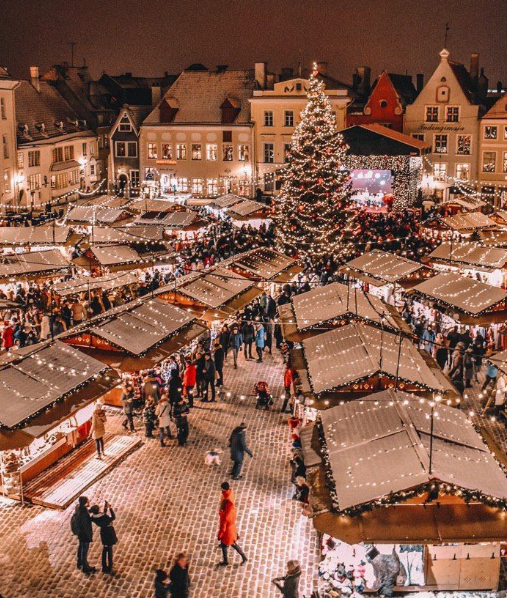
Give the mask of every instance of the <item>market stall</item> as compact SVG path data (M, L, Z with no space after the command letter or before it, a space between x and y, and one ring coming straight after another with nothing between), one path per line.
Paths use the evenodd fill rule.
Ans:
M378 326L392 332L398 332L403 324L401 319L395 309L381 301L378 297L364 292L363 290L338 283L333 283L322 287L317 287L307 292L294 296L290 304L284 305L279 308L279 318L285 340L293 342L299 342L310 337L353 322L359 322Z
M247 278L254 280L272 284L281 284L286 283L291 280L294 276L303 270L296 260L270 248L264 247L258 247L241 253L221 262L221 265Z
M51 507L63 508L97 478L89 475L81 477L75 473L88 460L82 456L89 453L89 448L84 446L89 434L91 417L95 402L119 383L118 375L104 364L57 340L53 343L43 343L23 349L17 354L3 355L0 366L0 384L4 397L0 404L0 455L2 492L10 497L29 501ZM137 443L119 441L115 451L115 438L109 438L110 458L100 473L110 468L117 462L118 452L123 456ZM72 453L60 475L48 474L46 470Z
M81 224L88 225L95 224L112 225L126 220L132 216L125 210L121 208L115 208L95 206L86 206L77 206L70 209L65 218L66 222L72 224Z
M71 243L72 228L68 226L59 226L54 223L39 226L21 227L2 227L0 230L0 246L16 248L21 247L31 247L67 245Z
M481 243L486 246L494 246L503 248L507 247L507 230L504 229L500 230L484 230L479 233L479 238Z
M73 259L73 263L94 273L104 271L116 272L117 271L145 267L150 267L133 248L128 245L110 245L96 246L94 245L84 250L82 255Z
M452 402L457 398L455 390L429 355L422 355L410 340L401 333L395 334L377 327L352 323L306 339L302 341L302 355L304 370L301 374L303 385L303 393L307 395L308 403L319 409L326 408L339 401L356 399L376 391L393 388L428 396L432 393L439 393Z
M262 293L262 289L251 280L220 266L206 272L196 272L177 280L174 284L158 290L157 295L160 299L174 303L191 310L207 321L219 321L232 315L243 308L254 299Z
M470 235L476 232L488 229L495 229L499 228L499 224L481 212L467 212L465 213L459 213L452 216L440 218L439 221L443 227L464 235Z
M423 401L406 393L387 390L363 399L341 405L320 413L314 427L304 430L302 437L314 527L322 534L324 558L320 566L321 583L328 590L362 593L372 589L390 597L393 591L436 590L497 590L500 570L500 542L505 539L505 513L507 509L507 480L504 471L464 413L435 401ZM350 569L357 573L351 577L345 573Z
M71 263L66 254L59 249L49 249L45 251L35 251L27 253L4 256L0 259L0 281L33 280L38 280L45 279L52 276L62 276L69 272Z
M416 262L395 254L378 250L374 250L365 253L342 266L339 271L362 284L365 290L377 295L390 304L394 304L397 296L402 289L410 288L433 274L432 270L423 264Z
M437 271L446 271L471 277L493 286L506 288L506 279L507 249L495 247L485 247L475 243L451 243L445 242L440 245L422 260L431 266Z
M74 295L87 294L95 290L110 291L127 286L132 288L138 286L140 282L139 276L135 273L129 272L119 272L95 277L89 276L57 283L53 285L52 290L55 294L61 297L68 297Z
M419 308L432 321L435 314L431 312L438 306L439 312L444 314L451 320L451 324L477 325L483 327L504 323L507 318L507 293L503 290L468 277L446 272L433 277L409 290L408 294L418 299Z
M228 207L224 208L226 216L231 218L236 225L239 226L246 222L253 226L258 227L269 218L272 213L272 209L268 206L259 202L250 199L242 198L240 202L235 203Z
M166 230L173 236L177 236L180 238L186 238L190 233L194 233L209 224L195 211L182 209L172 209L174 210L161 212L153 211L148 211L143 213L134 220L134 225L148 225L162 227Z

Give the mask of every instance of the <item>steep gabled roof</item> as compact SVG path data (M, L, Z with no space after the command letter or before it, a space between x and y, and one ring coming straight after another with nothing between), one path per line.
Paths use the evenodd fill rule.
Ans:
M473 90L472 81L468 72L466 68L462 63L455 62L449 60L448 62L463 92L468 99L471 103L475 104L474 94Z
M408 75L403 75L391 73L386 73L390 80L399 97L406 103L412 103L417 96L417 91L414 85L413 86L412 76Z
M490 109L484 114L483 119L507 119L507 94L503 94L503 95L499 97Z
M250 122L250 110L249 99L252 95L256 85L252 70L198 71L187 71L182 72L160 103L145 120L145 124L160 124L160 106L167 98L178 101L179 109L174 118L173 123L222 123L221 107L225 100L233 98L237 101L240 111L234 122L238 124L245 124Z
M38 141L80 132L86 132L93 136L94 134L89 128L88 123L84 122L52 85L44 81L40 81L40 93L35 89L29 81L21 81L15 92L15 105L18 128L18 143L23 143L29 141ZM57 123L63 123L60 128ZM26 127L27 134L24 133ZM40 128L43 123L44 127Z

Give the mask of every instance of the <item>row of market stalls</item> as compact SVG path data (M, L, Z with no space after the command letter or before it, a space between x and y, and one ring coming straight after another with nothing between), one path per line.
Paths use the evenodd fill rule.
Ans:
M83 491L139 445L139 437L109 434L106 438L107 456L101 461L94 459L94 447L87 441L93 408L98 399L107 405L120 406L120 385L125 378L140 377L143 372L161 366L174 353L188 350L197 339L214 335L223 322L234 316L271 284L281 284L301 270L295 261L271 249L258 248L232 258L221 266L181 277L172 284L158 289L149 296L138 299L94 317L60 335L53 340L0 356L0 480L2 493L12 498L56 508L65 508ZM79 291L86 282L75 280L59 284L58 291L64 295ZM95 285L128 284L129 273L122 272L104 281L94 280Z
M461 397L429 352L422 349L398 311L406 297L413 297L430 316L447 317L450 323L493 328L506 319L504 290L456 273L435 271L431 264L421 264L393 254L374 250L354 259L341 268L348 284L335 283L298 295L280 309L280 322L285 339L294 343L290 361L298 373L297 416L309 422L300 432L310 491L309 512L322 543L320 579L324 589L347 595L375 589L388 596L394 590L497 590L500 573L501 551L507 513L507 478L502 465L495 457L496 445L489 446L459 407ZM507 355L499 358L507 371ZM502 257L490 254L491 261Z

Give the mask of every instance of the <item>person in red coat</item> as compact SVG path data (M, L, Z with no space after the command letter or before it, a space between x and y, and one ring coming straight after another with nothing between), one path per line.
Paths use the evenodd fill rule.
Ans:
M196 377L197 369L195 363L188 359L186 361L186 367L183 376L183 394L188 400L189 409L193 407L193 394L194 388L196 384Z
M220 520L218 536L223 555L223 559L217 566L228 566L228 547L231 546L242 558L242 565L247 562L247 557L237 543L238 535L236 524L237 512L234 503L233 493L228 482L224 482L221 486L222 490L222 498L219 513Z
M14 331L12 327L8 321L4 321L4 326L2 330L2 343L4 349L9 350L14 344Z

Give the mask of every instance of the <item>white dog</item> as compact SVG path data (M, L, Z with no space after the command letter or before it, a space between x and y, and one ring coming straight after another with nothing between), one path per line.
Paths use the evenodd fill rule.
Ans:
M224 452L218 449L214 449L212 450L207 452L205 456L205 464L209 466L213 465L217 465L218 466L221 464L220 455Z

